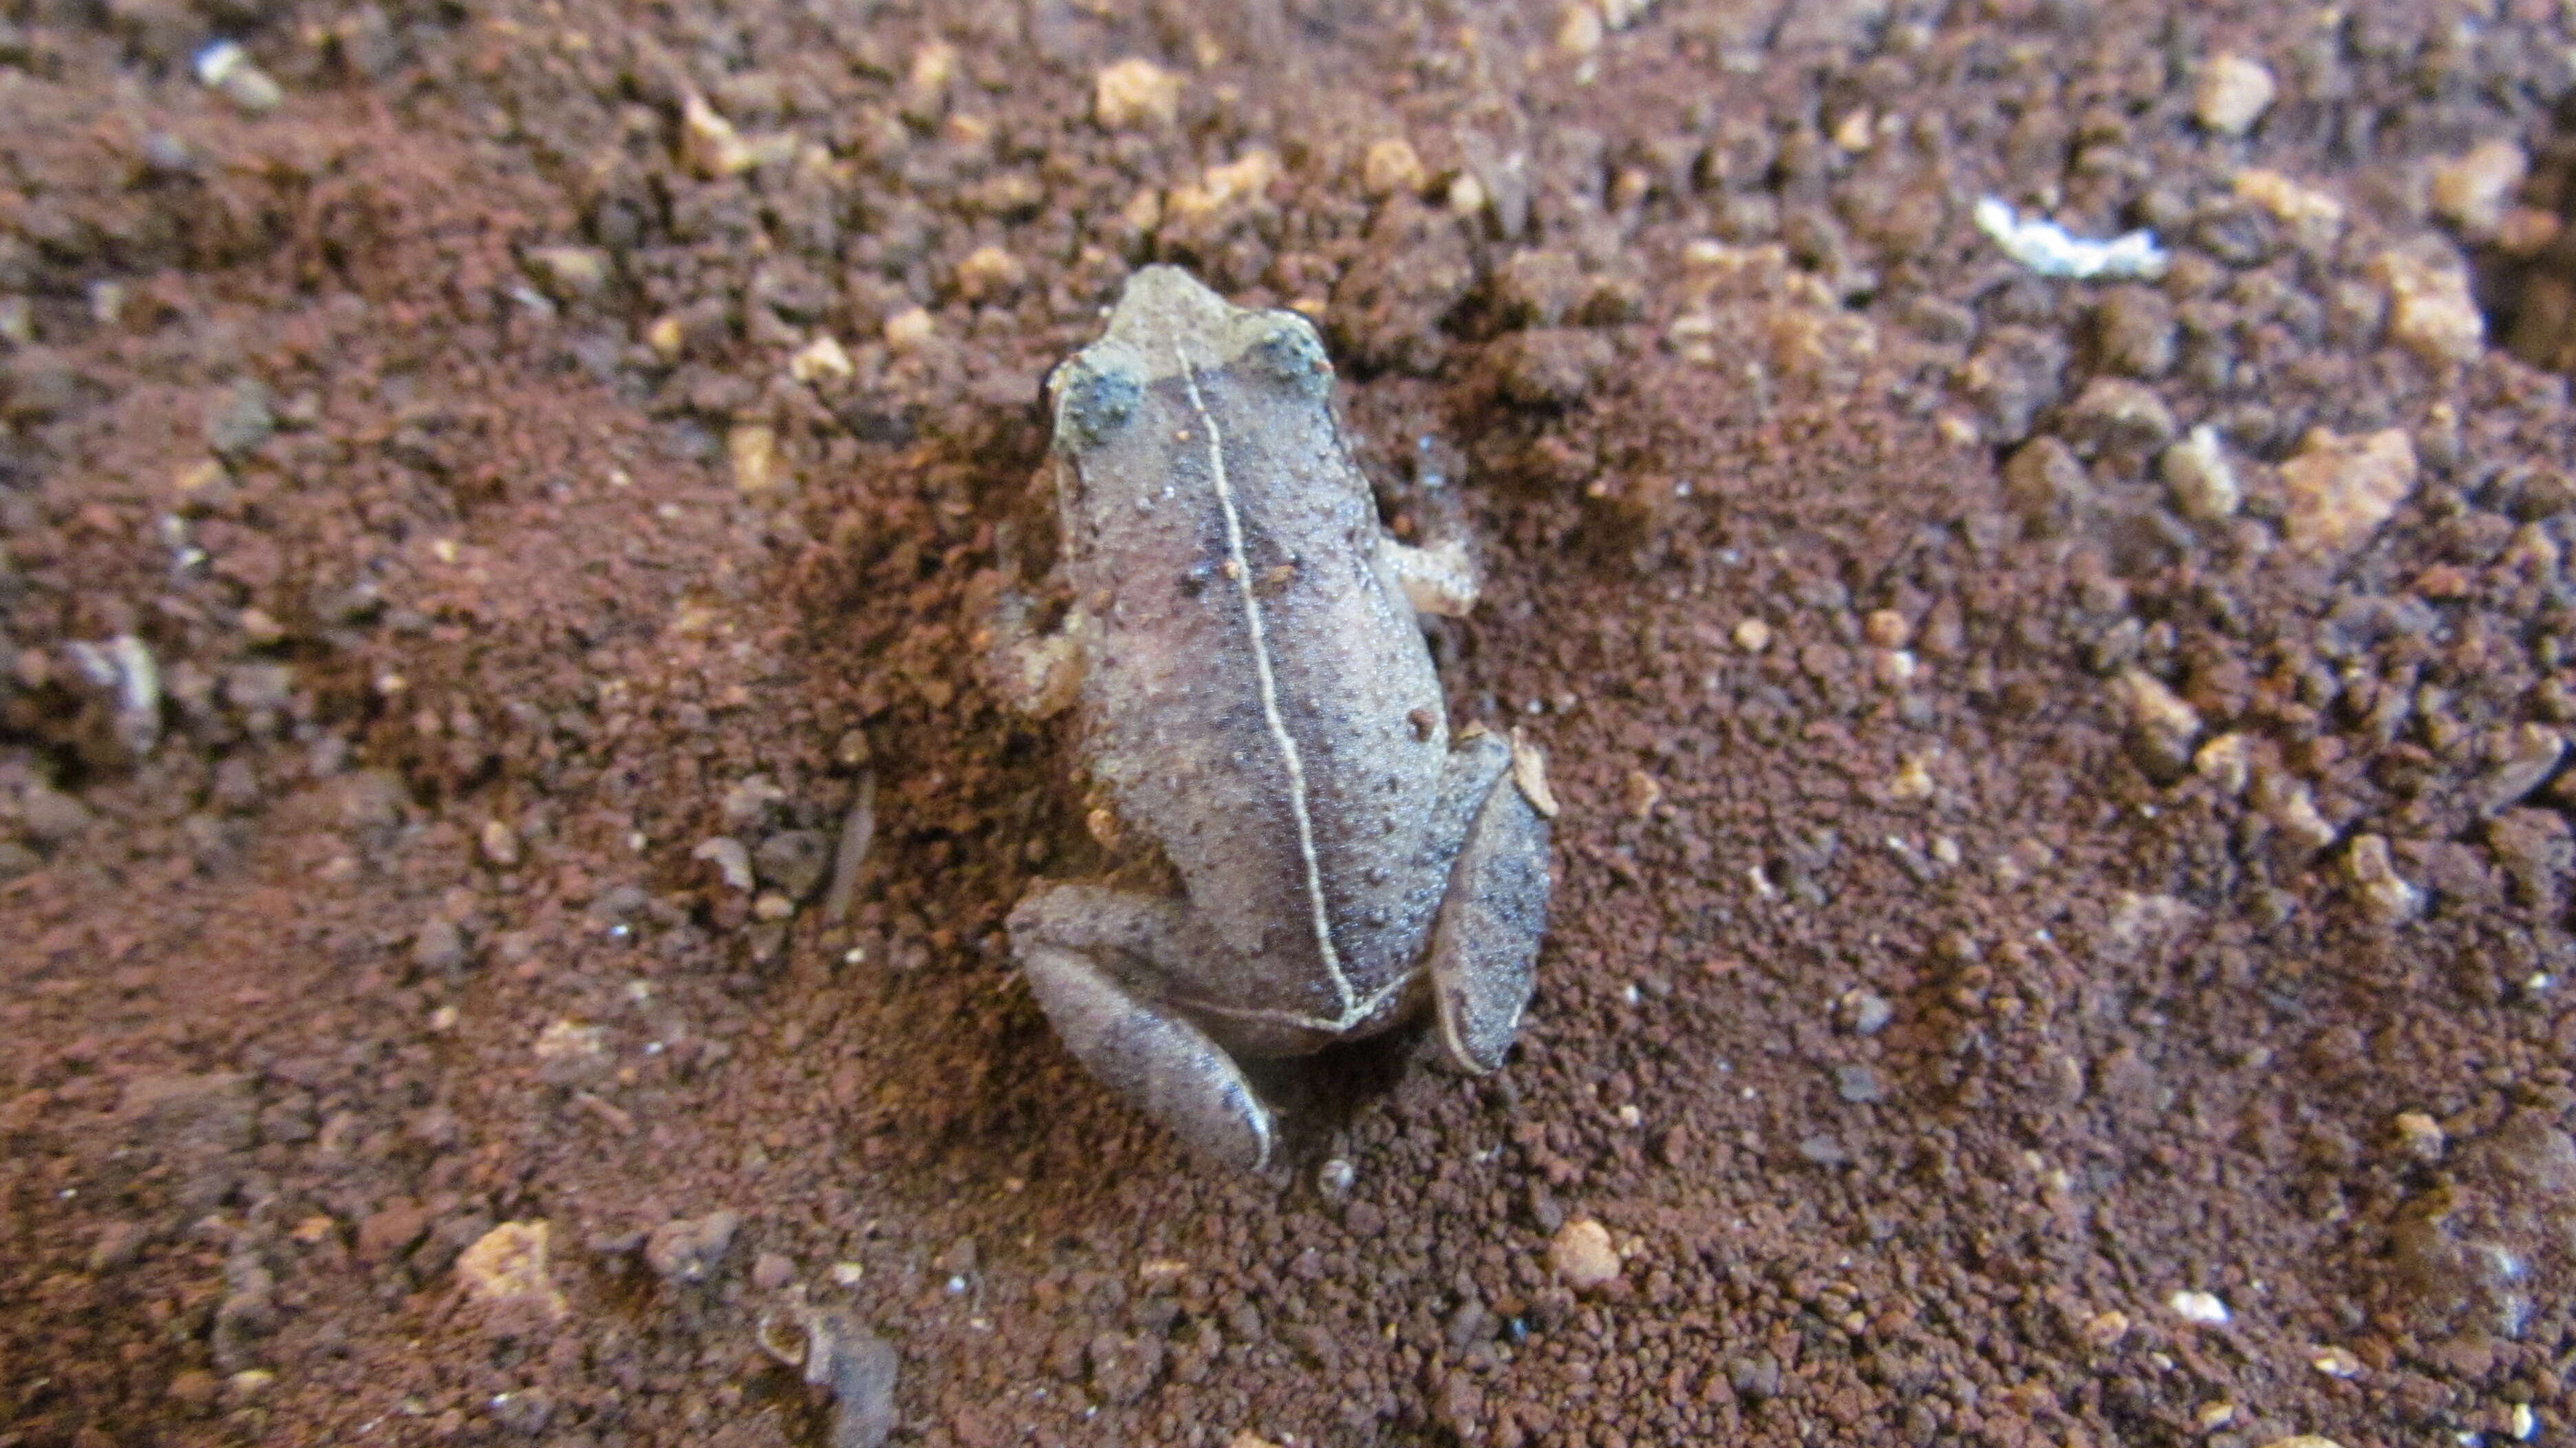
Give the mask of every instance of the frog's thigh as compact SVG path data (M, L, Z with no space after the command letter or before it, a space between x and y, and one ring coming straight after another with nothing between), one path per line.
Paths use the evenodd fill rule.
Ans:
M1495 771L1467 829L1433 931L1427 955L1442 1041L1450 1057L1464 1069L1482 1073L1501 1066L1535 987L1535 966L1549 895L1547 820L1528 802L1506 767Z
M1090 886L1070 885L1043 890L1021 903L1010 921L1015 956L1041 1007L1063 1043L1092 1073L1183 1139L1194 1151L1236 1167L1255 1170L1266 1162L1272 1139L1272 1121L1238 1064L1194 1023L1136 992L1119 975L1120 964L1140 959L1167 974L1186 931L1175 903Z

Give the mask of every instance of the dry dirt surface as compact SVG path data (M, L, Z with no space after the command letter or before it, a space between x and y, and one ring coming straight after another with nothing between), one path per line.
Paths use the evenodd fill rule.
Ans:
M2576 1431L2576 954L2568 930L2575 697L2575 362L2576 20L2546 0L2299 5L1993 0L1180 3L9 0L0 36L0 1444L1586 1445L2499 1445ZM1456 723L1523 728L1550 751L1559 798L1556 917L1521 1045L1492 1078L1450 1075L1415 1030L1272 1070L1288 1144L1258 1180L1207 1174L1073 1065L1010 967L999 926L1024 889L1094 858L1061 737L1008 716L976 678L973 594L1046 444L1037 384L1143 263L1323 321L1353 432L1399 534L1474 541L1487 598L1433 635ZM2041 276L1979 226L1984 196L2093 240L2152 230L2157 275Z

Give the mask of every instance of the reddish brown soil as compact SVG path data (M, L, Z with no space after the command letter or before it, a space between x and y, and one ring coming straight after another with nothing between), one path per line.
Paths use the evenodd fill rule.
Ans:
M2574 412L2560 381L2494 350L2451 358L2395 325L2383 252L2479 256L2518 353L2551 360L2568 16L2555 4L2098 4L2085 0L1669 0L1584 53L1552 7L881 5L16 0L0 10L0 1133L0 1443L826 1443L834 1410L757 1341L801 1303L840 1309L898 1351L898 1443L2265 1444L2305 1432L2360 1446L2563 1440L2576 1335L2576 969L2558 732L2576 720ZM1521 1049L1492 1079L1454 1078L1409 1034L1276 1071L1293 1150L1259 1181L1206 1175L1068 1061L1009 967L998 924L1029 881L1082 866L1059 740L1014 723L972 677L966 596L1045 441L1035 385L1138 263L1178 259L1239 300L1319 308L1393 524L1476 541L1488 598L1434 639L1457 718L1532 730L1562 796L1554 925ZM2302 552L2294 458L2310 428L2405 437L2413 485L2375 533ZM2177 257L2153 285L2043 281L2007 262L1968 219L1989 191L2094 235L2151 224ZM2430 168L2498 137L2539 158L2522 230L2493 247L2433 212ZM563 1314L482 1302L456 1259L501 1222L546 1222ZM2195 520L2168 501L2158 450L2206 422L2236 466L2243 507ZM2259 60L2278 95L2241 141L2194 120L2198 84L2223 52ZM1131 55L1178 77L1177 115L1113 132L1092 115L1096 73ZM238 36L285 99L252 115L189 74L209 36ZM874 839L841 921L801 887L870 788ZM692 92L775 155L714 179L683 160ZM164 697L121 714L74 644L147 647ZM1547 1248L1575 1218L1607 1227L1621 1275L1578 1297ZM2340 203L2305 225L2233 185L2252 166ZM763 906L694 852L722 835L766 864ZM751 426L776 439L771 486L744 492L727 450ZM1423 173L1371 188L1367 148L1402 135ZM789 375L816 336L845 344L849 375ZM2230 1320L2188 1321L2176 1293L2213 1294ZM1204 174L1260 150L1243 195Z

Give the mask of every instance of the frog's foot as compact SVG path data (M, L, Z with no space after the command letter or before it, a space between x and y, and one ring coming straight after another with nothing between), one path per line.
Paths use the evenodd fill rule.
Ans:
M1454 617L1467 615L1477 598L1478 586L1475 570L1462 543L1456 539L1428 547L1410 547L1382 535L1379 544L1380 566L1418 612Z
M1493 780L1467 829L1434 928L1427 955L1441 1037L1448 1056L1463 1069L1482 1074L1503 1064L1535 986L1535 966L1549 898L1549 831L1543 774L1534 749L1519 745L1508 770L1495 758L1474 773ZM1499 740L1478 739L1488 757L1506 755ZM1532 779L1541 798L1531 798Z
M1267 1163L1273 1140L1273 1121L1237 1062L1195 1024L1163 1004L1138 996L1103 964L1127 944L1155 948L1171 939L1153 903L1091 887L1076 886L1053 889L1024 902L1011 919L1015 955L1034 995L1062 1042L1092 1073L1181 1138L1193 1151L1232 1167L1255 1171Z

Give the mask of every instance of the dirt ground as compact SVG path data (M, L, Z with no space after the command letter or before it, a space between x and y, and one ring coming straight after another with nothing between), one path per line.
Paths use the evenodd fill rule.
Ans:
M2576 360L2575 13L2542 0L2284 5L2017 0L1154 3L8 0L0 37L0 1446L253 1443L1557 1444L2466 1445L2564 1441L2576 1416L2576 951L2567 929L2576 698L2576 415L2557 370ZM1530 731L1564 801L1539 995L1504 1071L1457 1077L1414 1030L1273 1069L1286 1159L1257 1180L1200 1170L1066 1057L1010 967L1000 922L1031 881L1080 873L1089 845L1062 738L1009 716L976 679L970 593L1047 442L1037 385L1151 260L1324 323L1352 432L1400 535L1472 540L1487 596L1433 637L1455 720ZM1983 196L2095 239L2152 229L2160 275L2042 277L1978 225Z

